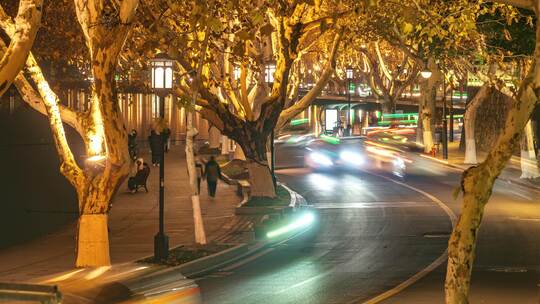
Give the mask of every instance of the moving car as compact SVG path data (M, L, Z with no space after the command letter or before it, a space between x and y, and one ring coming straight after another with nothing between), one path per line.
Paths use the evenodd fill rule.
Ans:
M306 152L304 158L306 166L315 170L321 171L344 170L379 170L388 171L397 176L404 177L406 169L406 164L411 162L400 150L392 147L368 140L364 137L341 139L324 135L311 141L306 147Z

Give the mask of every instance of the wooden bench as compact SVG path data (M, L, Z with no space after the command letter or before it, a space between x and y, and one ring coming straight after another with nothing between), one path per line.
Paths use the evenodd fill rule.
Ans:
M62 297L61 293L56 285L41 285L33 284L11 283L0 283L0 301L30 301L51 304L61 303Z

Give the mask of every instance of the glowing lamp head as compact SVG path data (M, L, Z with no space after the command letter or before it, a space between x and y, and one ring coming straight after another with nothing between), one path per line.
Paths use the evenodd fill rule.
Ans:
M274 81L274 75L276 71L276 64L274 63L269 63L265 65L265 82L269 84L273 83Z
M422 77L422 78L427 79L428 79L432 76L432 72L426 69L422 71L420 72L422 73L420 73Z
M155 90L161 90L168 91L172 89L173 85L173 76L174 60L170 58L165 54L159 53L150 61L151 73L151 88Z
M240 67L236 66L234 66L233 71L233 77L235 81L238 81L239 80L241 76L241 72Z
M352 80L354 76L354 73L352 68L348 67L346 70L346 77L348 80Z

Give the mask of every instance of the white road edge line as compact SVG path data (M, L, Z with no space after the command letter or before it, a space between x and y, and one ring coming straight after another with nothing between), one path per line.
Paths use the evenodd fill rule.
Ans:
M381 302L399 293L425 276L446 261L447 257L447 249L436 260L426 267L403 282L391 289L375 297L361 303L364 304L373 304ZM434 196L422 190L407 184L382 175L367 171L364 172L382 178L417 192L429 198L441 208L449 216L452 226L452 230L455 226L457 217L453 211L440 200ZM357 303L360 301L356 300L349 303Z

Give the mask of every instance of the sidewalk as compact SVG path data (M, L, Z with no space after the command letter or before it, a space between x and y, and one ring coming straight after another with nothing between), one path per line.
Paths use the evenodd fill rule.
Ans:
M513 156L499 177L499 179L512 182L527 187L540 188L540 178L532 179L524 179L520 178L521 174L521 164L520 157L516 156ZM437 153L436 158L441 161L464 170L472 166L464 164L465 153L459 149L459 141L448 142L448 160L443 160L442 149ZM480 164L486 157L487 153L478 151L477 154L477 160ZM526 165L539 165L531 162Z
M159 168L151 167L151 172L148 182L149 193L141 192L134 194L128 193L126 185L122 185L115 198L109 216L111 264L115 264L133 261L153 254L153 239L158 230L158 188ZM34 281L39 277L73 269L75 261L75 236L77 223L73 222L52 233L29 242L11 247L0 251L0 281ZM185 244L192 244L194 240L192 209L183 146L173 146L171 151L166 155L165 192L165 232L169 236L170 248ZM217 192L217 197L212 199L207 195L205 183L201 183L201 206L207 237L209 241L221 236L230 226L234 218L234 210L240 199L235 193L235 187L219 182ZM145 162L150 162L149 158L144 156Z

